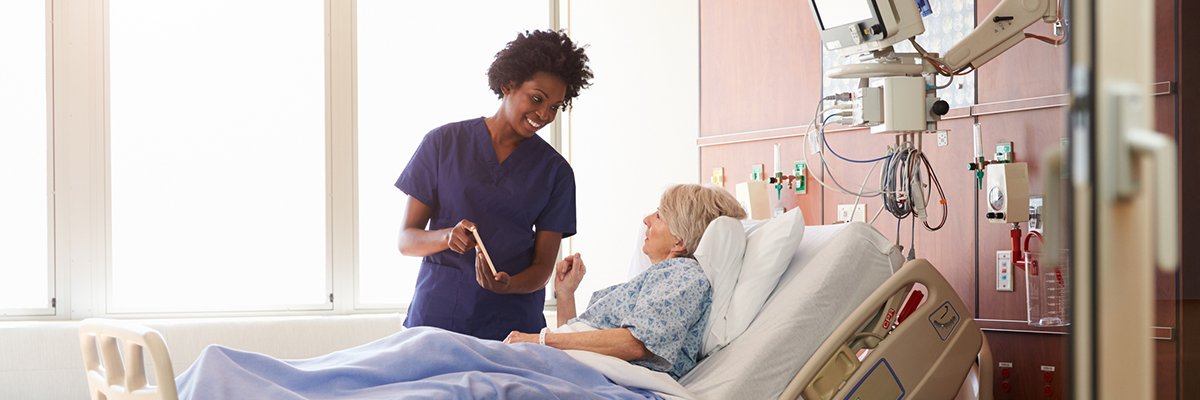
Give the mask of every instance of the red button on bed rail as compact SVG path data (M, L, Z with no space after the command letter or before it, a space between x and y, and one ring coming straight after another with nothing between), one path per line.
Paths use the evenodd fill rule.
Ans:
M1052 372L1048 372L1048 371L1044 373L1044 380L1047 382L1051 382L1053 379Z
M1007 368L1002 368L1001 370L1001 374L1002 378L1009 378L1010 376L1010 370Z
M1010 386L1009 382L1005 381L1003 383L1002 381L1000 387L1002 391L1003 392L1009 392L1010 390Z
M1045 396L1049 397L1050 396L1053 394L1053 390L1051 386L1050 385L1046 385L1044 388L1044 392Z

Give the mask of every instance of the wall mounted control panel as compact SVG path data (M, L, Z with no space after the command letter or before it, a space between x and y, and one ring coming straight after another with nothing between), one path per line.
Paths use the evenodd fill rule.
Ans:
M997 251L996 258L996 283L996 291L1013 291L1013 275L1012 250L1004 250L1002 251Z

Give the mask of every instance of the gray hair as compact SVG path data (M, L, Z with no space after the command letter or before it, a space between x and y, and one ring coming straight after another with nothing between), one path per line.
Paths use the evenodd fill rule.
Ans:
M691 258L704 232L711 221L721 216L728 216L740 220L746 218L746 213L737 200L726 190L712 185L680 184L668 188L662 195L658 211L673 235L683 240L686 250L677 256Z

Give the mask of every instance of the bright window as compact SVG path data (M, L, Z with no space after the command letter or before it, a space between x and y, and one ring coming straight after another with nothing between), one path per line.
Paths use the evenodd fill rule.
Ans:
M50 307L51 285L48 182L48 136L46 3L38 1L0 1L0 51L4 61L0 63L0 277L0 316L14 309L44 309Z
M359 0L357 17L358 117L359 266L358 281L359 304L406 304L411 300L420 259L399 255L397 242L407 197L393 185L427 132L444 124L494 114L500 103L489 88L486 73L497 52L524 30L549 29L549 2L545 0L506 1L409 2L378 0Z
M324 1L318 0L213 0L197 2L146 0L109 0L111 239L109 312L269 310L329 308L330 274L327 252Z

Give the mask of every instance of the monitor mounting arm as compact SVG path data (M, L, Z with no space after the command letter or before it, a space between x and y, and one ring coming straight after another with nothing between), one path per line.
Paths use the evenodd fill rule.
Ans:
M976 28L944 54L942 61L950 72L957 72L969 67L977 68L1026 38L1023 30L1040 19L1048 24L1058 20L1058 5L1056 0L1002 0L985 19L981 20Z

